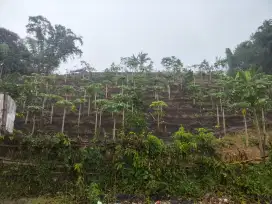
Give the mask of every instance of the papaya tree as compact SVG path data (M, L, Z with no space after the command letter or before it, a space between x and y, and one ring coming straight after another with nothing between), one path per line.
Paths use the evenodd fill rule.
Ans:
M122 112L122 126L124 129L125 123L125 112L129 107L128 103L129 105L130 96L126 94L121 94L123 93L119 94L113 95L112 100L116 103L123 107Z
M97 102L97 108L99 112L99 122L98 126L100 130L101 128L102 120L102 116L104 109L105 111L106 105L108 101L107 99L98 99Z
M108 98L108 94L109 86L113 83L109 80L104 80L103 82L105 89L105 96L106 100Z
M63 108L63 116L62 120L61 133L64 133L65 120L67 112L67 110L72 109L73 107L73 103L71 101L65 100L61 100L57 102L56 105L57 106Z
M38 114L41 109L41 107L39 106L29 106L27 107L28 111L32 114L32 121L33 121L32 126L31 137L34 133L35 131L36 119L37 112Z
M157 115L157 127L159 131L160 126L160 122L162 117L163 117L165 113L163 109L164 108L168 106L164 101L154 101L150 104L150 108L152 108L155 112L156 117Z
M64 100L62 97L54 94L49 94L47 95L48 99L49 102L51 107L50 118L50 124L52 124L53 120L54 111L54 107L57 101Z
M194 84L190 84L188 88L191 93L191 95L190 95L193 100L193 105L197 104L196 103L196 99L197 99L199 95L201 90L199 85Z
M78 98L80 99L76 99L74 102L75 105L79 105L78 114L78 122L77 123L79 129L80 126L80 122L82 109L82 105L85 103L85 99L83 98Z
M117 116L123 109L125 104L121 103L117 103L113 101L107 101L107 104L106 102L105 107L107 111L112 113L113 117L113 132L112 137L115 142L116 139L116 128Z
M86 93L88 97L88 113L87 111L88 117L90 115L91 101L91 99L93 91L93 87L90 85L85 87Z
M63 93L65 97L65 100L68 100L75 91L74 87L70 85L66 85L62 86L60 92L61 90L62 95Z
M97 97L100 91L101 91L102 85L101 83L95 83L91 85L93 91L94 97L94 109L96 109L96 106L97 102L96 104L97 98Z

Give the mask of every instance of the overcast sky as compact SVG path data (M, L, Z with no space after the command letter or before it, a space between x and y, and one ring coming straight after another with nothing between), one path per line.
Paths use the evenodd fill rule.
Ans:
M83 36L84 44L82 48L84 53L82 59L95 66L97 70L103 70L108 67L113 62L119 63L121 57L130 56L141 51L149 53L156 66L160 68L160 62L161 58L174 55L181 59L185 65L198 63L205 59L213 62L216 56L224 56L225 48L228 47L233 48L240 42L247 39L265 19L272 18L272 0L138 0L134 1L130 0L21 0L0 0L0 27L4 27L12 31L17 33L22 37L26 37L25 26L28 21L28 16L43 15L54 24L61 24L72 29L77 34ZM62 64L60 68L62 72L67 68L72 70L75 65L79 65L79 59L75 59L66 64Z

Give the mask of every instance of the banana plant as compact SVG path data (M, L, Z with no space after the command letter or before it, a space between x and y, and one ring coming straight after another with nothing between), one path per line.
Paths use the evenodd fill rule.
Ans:
M260 113L263 113L264 104L269 101L269 97L267 97L269 88L272 83L271 78L267 77L262 73L259 72L254 69L249 69L251 70L241 71L237 72L233 85L233 95L235 95L236 100L240 100L241 102L245 102L249 104L249 108L253 113L254 120L258 135L260 154L263 158L265 154L265 139L261 133L259 122ZM267 130L263 129L264 134ZM263 128L266 126L263 124ZM264 119L262 123L264 124ZM263 116L262 118L264 118L264 113Z
M248 131L247 118L248 110L250 106L250 104L246 102L238 102L240 103L235 103L231 105L235 108L236 108L240 109L242 114L244 123L245 135L245 143L247 144L245 144L247 148L249 145L249 138Z

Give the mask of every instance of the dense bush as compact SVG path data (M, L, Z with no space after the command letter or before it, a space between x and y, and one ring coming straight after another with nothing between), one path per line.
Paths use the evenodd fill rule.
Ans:
M33 139L29 137L19 143L26 145L24 151L20 151L20 156L26 158L37 165L33 166L19 165L20 164L3 166L0 171L1 197L13 197L32 196L61 193L68 194L78 201L94 200L101 199L107 200L114 199L118 195L135 195L148 199L152 197L178 197L199 199L208 193L213 193L229 195L238 200L270 200L272 195L272 166L270 162L252 165L228 164L222 163L216 154L215 149L216 142L212 134L201 128L194 134L186 132L182 126L173 136L174 142L170 144L166 144L155 136L150 134L139 134L131 133L122 136L120 140L115 142L93 143L88 147L77 147L64 135L60 134L53 136ZM59 167L60 162L65 165Z

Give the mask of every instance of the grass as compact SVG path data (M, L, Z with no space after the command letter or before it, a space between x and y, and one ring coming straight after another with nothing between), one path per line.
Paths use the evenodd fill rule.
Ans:
M31 198L15 200L5 200L0 202L0 204L71 204L76 202L71 201L71 199L63 197L65 196L60 196L58 197L45 197Z

